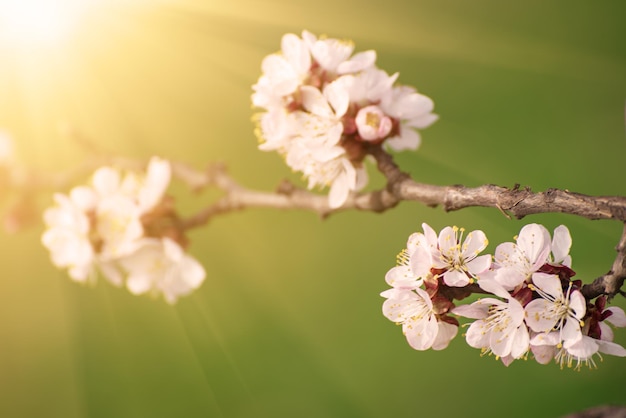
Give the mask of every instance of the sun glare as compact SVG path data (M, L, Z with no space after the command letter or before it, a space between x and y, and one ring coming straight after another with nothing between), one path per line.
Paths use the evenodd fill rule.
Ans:
M88 0L0 0L0 37L10 45L18 47L25 46L50 45L58 43L67 37L71 32L81 15L92 1Z

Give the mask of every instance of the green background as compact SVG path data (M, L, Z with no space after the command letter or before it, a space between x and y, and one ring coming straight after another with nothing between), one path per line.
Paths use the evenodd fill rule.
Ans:
M200 289L173 307L160 300L134 296L101 280L96 286L80 286L50 264L48 252L39 244L41 223L15 235L0 235L0 417L397 417L463 416L554 417L599 404L626 403L626 359L606 356L597 370L560 370L556 364L542 366L529 359L507 367L469 347L459 335L444 352L411 350L398 328L381 314L384 273L392 267L409 234L426 222L438 230L449 224L484 230L490 240L489 253L499 242L510 241L526 222L541 222L550 229L566 223L573 237L573 267L585 283L609 270L622 226L616 222L587 220L567 215L534 215L522 221L508 220L495 209L471 208L450 214L407 201L385 214L344 212L323 221L310 212L257 209L225 215L192 232L190 252L204 264L208 277ZM423 146L416 152L398 153L396 161L421 182L475 186L488 183L510 186L519 183L540 191L552 186L595 195L626 195L624 115L626 92L626 4L622 1L306 1L166 1L112 2L83 17L74 37L61 49L18 48L0 43L0 127L13 134L22 160L41 169L58 170L72 166L87 155L83 148L57 130L60 121L69 123L108 152L142 158L157 155L187 162L200 169L211 161L225 161L234 177L249 187L271 191L284 176L298 181L276 154L257 151L249 96L264 56L278 50L283 33L307 31L355 41L357 51L376 49L378 66L434 99L439 121L423 133ZM178 183L173 189L184 215L208 205L218 194L211 192L193 195ZM616 342L626 345L626 330L616 330ZM382 183L370 165L373 186ZM41 206L51 203L50 194L41 196ZM624 297L614 303L626 308Z

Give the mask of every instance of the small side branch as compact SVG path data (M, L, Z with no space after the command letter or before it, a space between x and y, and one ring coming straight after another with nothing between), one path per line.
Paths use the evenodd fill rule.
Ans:
M620 290L623 286L626 275L626 225L625 223L623 232L619 242L616 247L617 255L610 271L594 280L592 283L584 285L581 290L584 296L589 300L601 295L607 295L610 299L619 293L625 296L624 292Z

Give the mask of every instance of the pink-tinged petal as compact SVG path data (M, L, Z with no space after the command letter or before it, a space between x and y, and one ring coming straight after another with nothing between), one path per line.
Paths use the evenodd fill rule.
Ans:
M619 307L610 307L604 310L606 311L610 311L612 314L604 320L617 327L626 327L626 315L623 309Z
M412 317L403 324L403 331L410 346L416 350L422 351L431 348L436 338L439 329L436 318L432 314L429 318L412 319L415 317Z
M525 310L527 314L525 320L530 329L536 332L546 332L552 330L558 320L553 316L546 316L552 306L552 303L544 299L535 299L526 305Z
M502 359L500 359L505 366L508 367L515 359L512 355L509 355L505 356L500 358Z
M583 336L578 340L574 343L568 345L564 344L564 346L569 354L580 359L588 359L596 353L597 353L599 349L599 345L597 344L597 340L587 336Z
M558 263L563 262L568 255L571 247L572 241L568 228L563 225L559 225L554 231L551 250L554 258L554 261Z
M470 281L468 277L464 272L456 270L449 270L443 274L443 279L445 283L449 286L454 287L462 287L468 285Z
M532 280L535 285L544 292L556 299L563 299L563 291L561 286L561 282L558 276L544 273L534 273L532 276Z
M414 299L406 297L403 299L390 298L384 301L382 309L383 315L390 320L397 323L403 323L407 318L407 308L414 303ZM391 293L387 291L387 295L394 296L394 293L399 293L397 292ZM381 293L382 296L385 292Z
M504 267L495 271L494 279L499 283L507 290L512 290L522 283L527 277L519 270L513 267Z
M555 346L537 346L531 345L531 350L534 356L535 360L539 363L544 365L549 363L554 357L556 353L556 349Z
M447 254L456 251L457 247L456 235L456 231L451 227L447 226L448 227L443 228L439 234L438 239L438 246L442 254Z
M426 241L429 245L430 249L432 250L436 249L437 241L438 239L437 234L434 229L427 224L426 223L422 223L422 227Z
M389 299L403 300L406 299L414 299L413 293L408 289L404 289L392 288L384 291L380 293L380 296Z
M463 255L468 258L472 258L475 257L487 247L488 241L486 236L482 230L476 230L469 233L465 239L463 243L462 250Z
M407 241L407 250L409 254L412 254L415 249L419 246L427 247L426 237L421 233L416 232L410 235Z
M436 337L433 343L431 348L435 350L441 350L446 348L449 344L452 339L457 335L458 331L458 326L442 321L438 321L438 332Z
M561 342L559 333L554 331L553 332L543 333L537 333L530 339L530 343L531 347L534 346L557 346Z
M502 266L518 265L520 262L519 251L518 253L517 245L511 242L506 242L498 245L496 248L494 255L496 262Z
M529 349L529 333L527 328L525 325L521 325L514 331L514 335L510 354L513 358L517 359L522 357Z
M340 64L337 68L338 74L342 74L353 73L360 71L372 66L376 59L376 53L373 49L355 54L351 59Z
M490 306L494 304L498 300L490 298L486 298L473 303L468 305L461 305L456 307L452 309L452 313L464 317L472 319L485 319L488 315L488 311Z
M517 242L517 246L525 253L533 269L536 270L544 264L546 263L550 250L550 235L546 228L538 224L527 224L521 230Z
M581 319L583 318L586 312L586 301L584 297L580 291L574 289L570 295L569 307L573 310L576 318Z
M329 103L320 90L314 87L305 85L300 87L301 97L304 108L311 113L326 118L330 118L334 116Z
M613 341L614 337L614 335L613 331L610 326L609 326L603 322L600 322L599 325L601 331L600 338L601 340L608 341Z
M413 273L410 267L403 265L394 267L389 270L385 276L386 283L395 288L412 289L420 286L423 280L417 280L418 278Z
M621 357L626 357L626 349L620 345L609 341L595 340L599 347L599 351L603 353Z
M489 346L494 354L500 357L503 357L511 354L511 350L513 342L513 334L516 328L508 326L504 328L500 326L493 328L490 335L490 339Z
M429 310L431 310L433 305L432 306L432 301L429 294L423 289L421 288L415 288L417 289L413 289L413 291L417 296L417 298L421 300Z
M429 274L433 264L430 252L423 246L418 246L410 255L410 267L416 277L425 278Z
M474 275L477 276L483 273L489 269L492 264L492 260L491 255L484 255L475 258L465 264L469 272Z
M467 331L466 336L466 341L471 347L476 348L485 348L489 346L489 341L490 333L487 331L489 330L487 324L482 320L477 320L470 325Z

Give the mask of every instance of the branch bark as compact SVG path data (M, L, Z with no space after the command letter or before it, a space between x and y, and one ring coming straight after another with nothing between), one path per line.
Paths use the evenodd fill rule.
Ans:
M371 145L367 151L375 159L378 169L387 180L384 189L351 195L342 207L333 209L329 206L327 197L298 187L284 179L273 193L246 188L229 176L223 164L212 164L205 170L197 170L182 162L171 162L173 175L197 192L208 187L214 187L224 192L224 196L192 216L180 220L179 229L186 230L204 225L217 216L250 208L297 209L313 211L323 218L337 212L351 210L370 211L380 213L393 208L403 201L416 201L431 207L441 206L445 211L454 211L469 207L489 207L496 208L507 217L521 219L528 215L542 213L564 213L591 219L610 219L620 221L626 225L626 196L591 196L558 189L549 189L543 192L534 192L528 187L521 188L518 184L511 188L489 184L471 188L460 185L441 186L416 182L410 175L400 170L391 156L379 145ZM128 169L140 169L146 167L146 161L110 156L98 156L81 162L77 166L57 174L44 173L16 166L10 176L9 187L19 192L31 194L37 190L57 190L68 186L74 180L105 164ZM582 292L588 300L604 294L613 297L620 293L626 276L626 226L616 250L618 254L610 270L592 283L583 286Z

